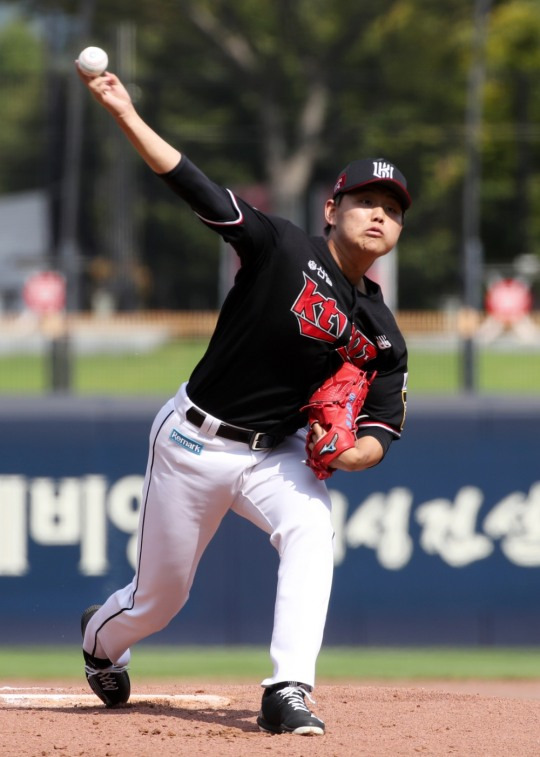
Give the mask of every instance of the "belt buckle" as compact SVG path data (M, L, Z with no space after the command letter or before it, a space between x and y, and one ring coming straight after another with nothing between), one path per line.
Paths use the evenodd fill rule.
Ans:
M271 448L267 446L261 446L263 437L267 437L269 435L264 432L254 432L251 437L249 444L250 448L255 451L259 451Z

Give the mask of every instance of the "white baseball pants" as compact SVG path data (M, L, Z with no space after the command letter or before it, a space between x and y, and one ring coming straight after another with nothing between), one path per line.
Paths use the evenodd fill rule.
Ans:
M330 499L326 487L305 464L305 432L301 431L270 451L253 451L244 443L230 441L213 435L220 421L209 416L200 430L184 418L187 410L192 404L183 385L178 392L158 413L151 429L149 454L139 523L137 569L132 582L110 596L88 624L83 645L90 654L126 665L130 646L165 627L186 603L201 556L229 508L267 533L280 558L271 649L273 672L261 685L292 680L314 687L316 660L321 647L332 581L333 555Z

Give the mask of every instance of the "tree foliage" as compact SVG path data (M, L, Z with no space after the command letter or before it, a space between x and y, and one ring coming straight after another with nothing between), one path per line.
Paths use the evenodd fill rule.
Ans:
M0 110L2 122L0 130L0 192L15 191L36 188L44 181L44 148L45 136L42 128L43 52L42 46L27 24L21 19L15 18L9 20L0 30Z
M84 44L98 44L110 50L111 67L130 79L139 109L156 129L199 163L214 179L234 187L264 185L272 208L319 231L320 219L311 209L313 197L327 192L338 172L351 158L382 155L397 163L407 176L414 199L400 247L400 308L436 307L461 294L463 185L467 168L465 117L468 76L473 55L473 0L380 0L376 3L359 0L273 0L272 4L249 0L93 0L27 0L23 4L29 19L60 12L75 21L62 53L70 62ZM493 266L509 264L518 253L539 254L540 220L540 91L540 5L537 0L492 0L485 59L484 117L481 144L482 171L481 216L486 263ZM214 307L219 244L207 230L194 224L188 213L137 164L137 202L135 210L142 257L155 281L146 301L154 306ZM102 113L85 105L88 122L85 134L85 182L87 189L100 186L97 171L106 172L117 147ZM34 90L19 99L26 115L12 115L23 127L9 139L23 139L38 119L42 105ZM92 234L106 210L97 198L80 221L91 249L100 245L99 234ZM135 29L135 56L132 62L122 46L121 28ZM14 50L16 31L4 29ZM15 181L11 168L5 181Z

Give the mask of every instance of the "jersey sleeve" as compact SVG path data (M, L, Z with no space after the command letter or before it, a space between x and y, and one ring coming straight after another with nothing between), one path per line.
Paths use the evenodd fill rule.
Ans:
M385 455L393 441L399 440L405 423L407 395L407 365L405 352L396 368L391 371L378 373L372 384L358 420L358 426L357 437L372 436L378 439L382 446Z
M267 250L271 248L282 226L287 223L282 219L273 218L259 211L235 195L232 191L215 183L184 155L176 167L166 174L157 174L172 190L185 201L204 224L217 233L236 250L244 263L248 260L263 256Z
M157 174L167 185L171 190L183 199L202 220L210 225L225 226L233 226L242 223L242 214L231 192L211 180L184 155L183 155L176 167L166 174Z

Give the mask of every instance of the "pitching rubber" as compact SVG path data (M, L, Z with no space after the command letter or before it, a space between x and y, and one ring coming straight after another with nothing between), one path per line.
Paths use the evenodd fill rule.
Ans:
M23 709L49 707L59 708L84 707L103 707L102 703L92 694L84 694L61 689L57 689L34 687L28 689L24 688L0 687L0 706ZM164 705L186 709L218 709L230 705L230 699L221 696L204 694L184 695L174 695L157 693L147 694L141 693L131 695L129 703L123 706L127 707L134 704L157 703Z

